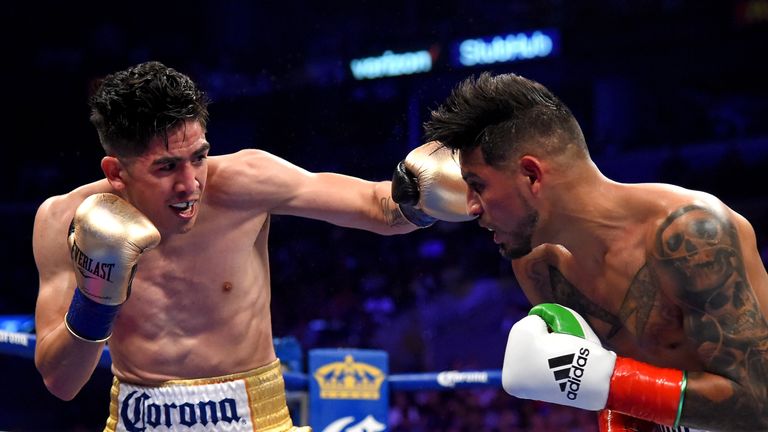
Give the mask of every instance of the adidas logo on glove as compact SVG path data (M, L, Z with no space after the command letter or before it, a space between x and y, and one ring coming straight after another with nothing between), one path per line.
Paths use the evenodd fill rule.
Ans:
M513 325L509 333L502 371L502 386L509 394L519 398L544 401L596 411L606 407L611 379L616 361L616 354L602 347L597 336L580 316L568 308L553 304L542 304L534 307L528 315Z
M589 355L589 349L585 348L580 348L578 357L576 353L568 354L548 359L549 367L553 372L556 381L559 385L561 392L566 392L566 397L570 400L576 400L581 383L581 380L584 374L584 368L587 364Z

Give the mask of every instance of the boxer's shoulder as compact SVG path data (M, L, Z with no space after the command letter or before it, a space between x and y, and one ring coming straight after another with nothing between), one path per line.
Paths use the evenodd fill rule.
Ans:
M278 193L281 189L276 187L281 182L285 183L298 173L304 171L277 156L262 150L252 149L245 149L237 152L209 158L207 182L207 192L217 194L219 199L234 198L238 201L248 198L265 198L272 194Z
M221 211L225 211L237 216L244 214L249 218L270 213L295 213L296 208L309 206L319 203L316 199L321 194L335 193L343 188L333 188L338 180L345 176L314 174L280 157L265 151L254 149L249 149L210 159L204 201L211 207Z
M221 155L211 156L208 159L209 171L208 175L210 181L212 176L223 175L227 175L238 172L256 174L256 172L252 172L254 168L261 170L268 169L272 169L285 161L277 156L266 151L258 149L243 149L236 152Z
M731 209L718 198L710 193L688 189L677 186L657 183L637 185L636 189L639 202L635 207L642 221L646 244L649 251L653 251L660 247L660 239L664 234L670 232L670 226L679 228L684 225L694 228L703 228L707 226L704 222L709 221L718 225L748 223L744 218ZM699 223L690 224L698 219Z
M54 223L59 221L67 225L69 224L78 206L88 197L95 194L114 191L105 178L98 181L86 184L78 187L66 193L49 197L42 202L37 209L36 220L44 221L47 223Z
M690 189L674 185L659 183L649 183L645 184L631 185L637 202L636 208L643 209L642 213L647 215L653 219L664 219L669 215L683 208L693 206L710 209L712 211L725 212L726 208L722 201L715 196L707 192Z

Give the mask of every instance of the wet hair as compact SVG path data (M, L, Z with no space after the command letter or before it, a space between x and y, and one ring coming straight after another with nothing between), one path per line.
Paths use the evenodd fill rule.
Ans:
M108 75L102 80L89 100L91 111L90 121L96 127L102 146L107 154L119 157L131 157L139 155L147 150L149 142L153 137L162 136L167 144L168 132L190 120L199 122L204 130L207 126L208 118L208 98L189 77L157 61L150 61L133 66L125 70Z
M563 154L570 150L576 150L571 153L588 159L589 154L581 128L568 107L542 84L514 74L493 75L487 72L466 79L453 89L446 101L431 113L431 119L424 124L426 141L439 141L445 146L456 151L471 151L480 146L485 163L497 167L514 158L527 153L541 157Z

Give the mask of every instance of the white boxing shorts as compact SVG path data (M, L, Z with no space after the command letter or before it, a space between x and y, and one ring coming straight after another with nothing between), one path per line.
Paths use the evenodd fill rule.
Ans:
M284 383L278 359L270 364L247 372L217 377L168 381L156 386L144 386L121 382L114 377L111 392L110 413L104 432L159 431L163 432L180 430L187 431L221 431L310 432L310 428L298 428L293 426L287 406Z

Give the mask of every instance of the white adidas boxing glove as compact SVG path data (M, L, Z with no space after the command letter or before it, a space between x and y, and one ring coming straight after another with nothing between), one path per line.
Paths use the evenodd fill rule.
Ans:
M616 360L616 354L602 347L597 337L583 318L570 309L556 304L537 305L529 315L516 323L509 333L502 372L502 385L506 392L519 398L543 401L595 411L604 408L608 397L610 382ZM550 319L558 332L550 332L548 325Z
M680 422L687 380L686 371L661 367L620 356L602 347L599 339L585 320L575 311L557 304L540 304L531 309L529 315L514 325L509 334L502 372L502 385L509 394L521 398L537 400L596 411L605 409L636 419L647 420L656 424L677 427Z

